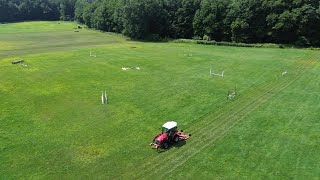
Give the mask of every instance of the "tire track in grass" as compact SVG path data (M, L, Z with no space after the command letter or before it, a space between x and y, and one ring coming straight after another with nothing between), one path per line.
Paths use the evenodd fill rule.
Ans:
M298 71L299 74L295 76L292 80L287 83L282 83L282 88L281 85L277 86L280 88L275 90L277 91L269 96L265 96L264 99L259 99L259 101L261 101L256 104L253 103L254 107L252 108L248 111L243 114L241 114L239 118L233 123L228 123L230 124L226 125L226 129L222 128L221 129L221 133L216 136L210 140L203 146L198 148L194 148L194 152L190 152L191 154L187 156L182 160L181 160L177 163L173 164L171 168L163 173L159 173L159 174L163 174L159 177L161 178L169 174L177 168L186 162L195 155L204 149L208 147L214 146L215 144L214 142L219 140L220 139L221 139L235 126L245 117L249 114L254 111L263 104L283 90L285 89L292 84L302 76L304 72L306 72L311 68L314 61L311 60L306 67L299 72ZM311 79L311 77L308 78ZM236 117L236 116L237 115L233 116ZM216 131L219 132L219 131L220 130Z
M238 105L245 105L248 101L249 103L250 99L246 101L241 101L241 100L234 102L233 101L231 105L220 109L214 113L208 113L204 116L200 118L201 120L206 119L207 119L212 116L214 120L215 119L219 119L216 117L224 116L222 115L229 114L229 111L227 110L232 110L238 107L240 106ZM265 85L261 87L257 87L258 90L259 88L258 92L265 90L269 90L267 89L275 86L273 85L279 83L279 81L272 81L274 82L270 82ZM253 94L254 94L258 91L252 91L248 90L244 95ZM200 130L202 131L202 127L201 127L193 130L192 131L192 132L196 132ZM301 70L303 70L303 68L301 64L298 69ZM284 80L286 79L280 79L281 80L285 82L288 82ZM250 98L254 100L257 98L255 97L254 98ZM308 62L308 63L312 61L313 60L309 61ZM270 89L269 92L267 93L270 93ZM280 80L279 79L275 79L278 80ZM300 73L299 71L298 73ZM197 123L199 123L198 121Z
M207 147L213 145L214 142L220 139L231 129L244 117L248 114L250 113L260 105L259 103L254 103L256 104L251 104L251 106L247 106L239 111L241 114L238 115L234 114L230 116L232 117L222 117L225 119L220 124L216 125L215 129L208 134L204 134L199 137L199 138L203 142L199 143L189 143L188 145L192 147L187 150L188 151L184 151L180 154L179 154L177 159L173 162L166 163L166 166L172 167L174 168L169 168L172 170L169 170L167 174L171 172L176 168L184 163L189 159ZM157 168L153 168L160 174L163 169L168 168L155 167ZM238 119L234 121L233 121L236 117ZM261 103L265 102L266 101L261 101ZM247 113L242 113L242 110L243 111ZM144 178L148 177L148 175L144 177ZM207 131L207 128L206 130L203 131Z
M252 109L255 107L256 107L257 104L253 104L253 108ZM279 88L281 86L276 86ZM279 89L278 91L280 91ZM249 108L251 108L250 106ZM207 136L206 134L205 136ZM286 87L287 87L287 86L286 85ZM276 89L276 88L275 87L275 89ZM267 97L268 97L268 96L267 95ZM241 111L242 111L242 110L241 109ZM251 111L250 110L250 112L251 112ZM190 146L190 143L189 144Z
M161 157L159 158L154 158L155 163L149 163L145 165L143 169L147 169L149 168L152 172L152 169L156 169L158 163L156 163ZM261 89L266 89L270 91L271 90L267 87L271 87L274 86L275 82L268 84ZM244 104L248 104L242 108L235 113L233 114L238 114L236 113L243 111L244 108L251 104L249 102L249 104L245 102L245 103L241 103ZM222 116L226 114L229 115L231 114L228 112L224 112L226 113L221 114L213 119L220 119L221 117ZM206 134L202 134L202 137L207 137L207 135ZM189 146L195 143L192 142L187 144L189 145ZM282 84L279 84L279 85L273 88L275 89ZM180 152L176 152L171 154L170 155L174 154L173 155ZM225 123L225 121L223 121L219 124L221 124ZM207 118L204 119L208 119L212 116L208 116ZM203 132L203 128L202 126L198 129L202 129ZM164 159L166 160L170 158L170 157L166 158ZM283 81L283 83L287 82L288 81ZM214 124L213 124L214 126L219 127ZM264 93L262 96L265 95ZM237 105L240 103L235 104ZM267 92L268 94L270 93L268 92ZM151 167L151 169L150 169L149 167ZM149 164L150 166L148 166ZM146 167L147 165L148 167ZM255 107L255 104L254 105Z
M172 164L168 164L171 168L163 173L159 173L161 174L160 178L165 176L169 174L175 170L177 168L182 165L186 162L191 158L203 150L203 149L214 146L217 141L224 138L227 134L229 132L245 117L256 110L256 109L262 105L278 93L285 89L295 81L291 81L293 82L286 84L282 87L279 88L276 92L269 96L266 96L260 99L258 103L255 103L250 106L246 107L247 109L244 110L248 110L243 113L244 114L236 115L231 116L233 117L228 118L230 121L222 125L217 130L213 132L211 136L209 136L213 139L207 139L208 141L207 143L199 147L195 148L194 147L194 151L188 152L182 156L186 158L180 158L178 163ZM236 121L231 121L234 120Z
M312 60L305 65L298 66L297 75L291 77L291 81L288 81L288 78L284 79L281 79L280 83L277 81L269 83L262 87L258 92L263 92L252 101L250 98L248 101L243 101L236 103L234 103L231 107L223 108L219 114L215 117L211 117L217 114L210 115L204 118L201 122L202 122L194 131L202 141L200 142L196 141L192 141L187 145L192 147L182 152L178 149L165 158L162 157L154 158L150 161L136 170L141 169L143 170L139 172L135 178L145 178L153 175L168 167L173 171L177 167L178 167L206 147L211 145L220 138L224 137L226 133L248 114L250 113L276 94L288 86L301 76L301 72L306 71ZM223 119L222 121L218 121L217 123L207 124L205 120L204 125L203 120L213 118L216 123L216 120ZM230 112L225 110L232 109L240 105L244 105L240 108L230 114ZM162 164L162 162L168 162L165 167ZM197 133L200 129L202 133ZM237 117L236 121L233 120ZM208 131L210 133L208 136Z

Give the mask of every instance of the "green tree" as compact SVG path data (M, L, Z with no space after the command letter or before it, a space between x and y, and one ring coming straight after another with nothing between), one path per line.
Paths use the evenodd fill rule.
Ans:
M263 42L267 40L268 33L266 24L267 10L263 4L263 0L242 0L240 1L233 1L230 6L228 14L226 19L227 23L231 29L231 40L235 42L244 42L248 43L255 42Z
M125 2L123 17L124 29L123 33L128 36L132 38L138 39L142 39L147 32L147 24L146 9L145 5L142 0L130 1L131 0Z
M15 21L17 20L18 12L19 10L17 5L11 1L7 0L0 0L0 22L6 22Z
M299 9L298 26L297 32L298 40L303 44L299 44L303 46L316 45L320 45L320 20L319 7L318 9L311 4L305 4ZM302 39L304 41L302 42L301 41Z
M177 10L177 12L175 15L174 27L176 28L176 37L181 38L192 38L194 35L193 22L196 11L199 9L200 3L199 1L191 0L182 0L181 5Z
M318 0L307 0L303 1L299 0L288 1L284 0L279 0L275 2L267 2L265 3L269 10L269 14L266 19L268 25L270 30L269 34L271 37L273 42L284 43L293 43L297 41L299 44L310 45L319 45L319 28L320 20L318 11L317 7L320 5Z
M94 17L94 13L97 8L98 6L99 8L100 2L92 2L94 3L89 3L85 6L83 11L82 18L84 22L84 23L87 27L92 28L94 27L93 19Z
M200 8L196 13L194 19L193 25L195 32L195 34L201 37L205 35L209 36L210 38L211 39L219 41L226 40L230 39L229 38L229 29L230 29L227 25L225 20L227 15L228 9L228 4L231 3L227 0L203 0L201 3Z
M86 23L85 22L83 18L84 8L89 4L87 0L77 0L75 4L75 18L78 22L82 23Z
M62 21L63 20L73 20L75 15L75 8L76 0L61 0L60 7L60 12Z

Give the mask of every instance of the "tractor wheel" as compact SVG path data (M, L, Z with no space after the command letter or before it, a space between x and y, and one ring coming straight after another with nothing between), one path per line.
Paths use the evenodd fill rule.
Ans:
M164 150L165 149L168 149L169 145L166 141L163 145Z
M179 136L177 134L174 139L174 141L176 144L179 140Z

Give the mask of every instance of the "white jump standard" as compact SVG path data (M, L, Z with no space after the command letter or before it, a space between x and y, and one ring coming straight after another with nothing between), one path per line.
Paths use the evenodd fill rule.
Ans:
M105 103L108 104L108 99L106 91L105 92L104 96L105 98Z
M90 51L90 57L96 57L96 53L93 54L91 50Z
M286 71L282 72L282 76L284 76L288 74L287 69Z
M125 71L132 69L135 70L141 70L141 68L139 67L130 67L132 68L126 67L122 67L121 69Z
M106 91L103 92L102 90L101 100L103 105L104 104L108 104L108 99Z
M21 64L22 67L27 68L28 68L28 65L24 64Z
M210 71L210 76L218 76L224 78L224 72L223 70L221 74L214 73L214 72L211 68Z
M227 99L231 100L235 98L237 94L236 91L237 93L236 86L234 90L235 91L228 91Z
M193 55L190 49L188 50L184 50L184 56L192 57Z
M235 98L236 94L236 92L230 92L229 90L228 95L228 99L230 100Z
M125 71L130 69L131 68L122 67L122 71L123 69Z

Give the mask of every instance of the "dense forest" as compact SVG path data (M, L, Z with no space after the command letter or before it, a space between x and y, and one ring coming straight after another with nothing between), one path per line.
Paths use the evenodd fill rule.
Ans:
M86 26L104 31L122 33L134 39L139 39L158 40L164 38L191 38L220 41L227 41L249 43L282 43L295 44L301 46L320 46L320 0L0 0L0 22L6 22L30 20L75 20L86 25Z
M60 20L58 19L66 20L66 18L74 16L75 0L72 1L68 0L12 0L0 0L0 22L11 22L37 20Z

